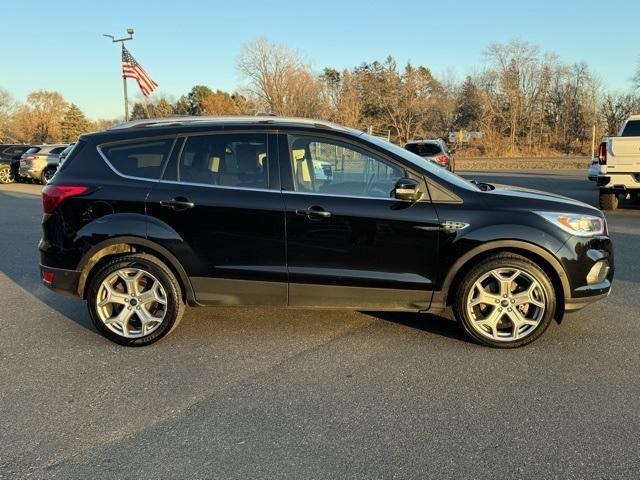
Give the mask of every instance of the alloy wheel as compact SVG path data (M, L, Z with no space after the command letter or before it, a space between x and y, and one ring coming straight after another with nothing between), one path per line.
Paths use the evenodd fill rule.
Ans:
M164 287L158 279L147 271L137 268L125 268L116 271L103 280L98 289L96 301L96 310L99 318L106 327L119 336L130 339L142 337L153 332L162 324L167 312L167 297Z
M520 269L512 268L498 268L490 271L481 276L473 285L467 297L466 306L472 328L479 334L494 341L511 342L528 336L534 332L543 320L547 304L547 300L541 284L530 274Z
M14 177L11 168L6 167L4 168L0 168L0 184L6 184L11 183L14 181Z

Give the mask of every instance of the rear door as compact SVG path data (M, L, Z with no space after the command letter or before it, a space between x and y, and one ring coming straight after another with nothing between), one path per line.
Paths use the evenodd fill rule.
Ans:
M439 224L435 209L428 199L414 203L393 198L393 190L397 179L414 174L393 160L346 139L314 134L282 135L280 146L287 228L287 262L290 281L289 302L291 306L369 308L392 310L418 310L428 307L436 279Z
M285 217L277 164L276 146L273 135L262 132L213 132L188 136L180 139L181 145L180 152L171 159L160 182L155 185L147 201L147 213L150 220L148 234L150 239L164 246L176 256L187 271L199 303L211 305L287 305L287 278L285 256Z

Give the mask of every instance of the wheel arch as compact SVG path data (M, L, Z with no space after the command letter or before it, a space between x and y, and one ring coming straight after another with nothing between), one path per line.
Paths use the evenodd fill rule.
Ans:
M444 294L442 299L443 307L451 305L456 288L468 271L479 262L491 256L501 253L512 253L520 255L532 261L542 268L549 277L556 292L557 301L556 318L559 322L564 313L564 299L570 297L570 287L566 272L560 262L547 250L537 245L523 241L515 240L505 240L486 243L471 250L462 256L452 265L444 279L441 290Z
M192 285L186 272L179 261L170 251L154 242L144 238L129 236L119 236L100 242L89 249L83 256L78 266L80 273L78 285L78 293L81 298L86 299L86 288L93 274L97 271L98 267L115 256L130 253L144 253L152 255L162 261L172 270L179 282L183 298L191 304L196 302Z

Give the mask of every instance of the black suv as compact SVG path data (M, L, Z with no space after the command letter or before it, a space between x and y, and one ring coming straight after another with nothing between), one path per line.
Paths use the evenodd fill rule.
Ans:
M19 178L18 174L20 158L30 147L30 145L14 144L4 144L0 146L0 184L11 183Z
M477 342L496 347L518 347L539 338L551 321L608 295L614 271L612 247L602 211L565 197L511 187L469 182L404 149L355 130L320 121L271 117L241 118L181 118L130 122L106 131L83 136L43 193L43 237L39 244L42 281L52 289L86 299L93 324L109 339L128 346L151 344L171 331L181 318L185 305L254 305L424 312L441 312L450 306L467 334Z

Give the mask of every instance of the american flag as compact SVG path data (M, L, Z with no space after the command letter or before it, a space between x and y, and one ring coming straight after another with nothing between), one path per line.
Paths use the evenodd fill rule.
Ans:
M131 78L136 80L143 94L147 97L158 87L158 84L151 78L137 61L133 57L127 49L123 45L122 52L122 61L123 77L127 78Z

